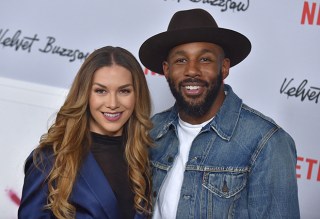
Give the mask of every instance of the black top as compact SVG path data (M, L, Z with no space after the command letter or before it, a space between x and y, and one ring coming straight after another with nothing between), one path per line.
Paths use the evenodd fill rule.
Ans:
M121 218L126 219L133 219L135 215L134 202L134 194L131 188L131 185L128 174L128 165L124 155L125 145L124 137L118 136L112 137L98 134L92 132L92 145L91 150L97 162L101 168L109 183L117 199L120 212Z

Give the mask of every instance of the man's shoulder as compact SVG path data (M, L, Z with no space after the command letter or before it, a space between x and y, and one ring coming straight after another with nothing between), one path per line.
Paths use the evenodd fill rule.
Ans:
M244 116L249 116L249 118L256 120L258 122L264 123L268 123L273 126L278 126L278 124L272 118L268 116L256 109L252 108L249 106L243 103L241 109L242 107L242 114L244 114Z
M241 127L251 127L251 133L254 129L255 130L261 134L267 134L273 133L273 134L277 133L277 135L275 135L281 138L285 137L292 138L289 133L285 130L272 118L262 113L258 110L252 108L245 104L243 104L242 107L240 119L240 123Z
M171 116L174 112L172 111L174 111L174 107L173 106L169 108L157 113L153 115L151 119L153 123L156 123L165 122L169 120L170 120L170 114Z
M155 139L156 137L157 136L161 136L168 131L169 127L173 124L175 124L176 119L178 118L178 114L174 106L173 107L157 113L153 115L151 119L153 124L153 127L151 131L150 132L151 137Z

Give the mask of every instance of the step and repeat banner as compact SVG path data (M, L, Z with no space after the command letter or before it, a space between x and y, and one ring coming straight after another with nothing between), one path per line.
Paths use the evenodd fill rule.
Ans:
M250 106L273 118L280 125L293 136L296 142L298 154L297 173L301 214L301 218L307 219L320 218L320 92L320 0L275 1L229 0L131 0L124 1L108 0L68 0L31 0L27 1L7 0L0 0L0 180L0 219L16 219L20 200L24 174L23 169L25 159L51 124L66 95L76 73L88 54L98 48L108 45L125 47L138 58L138 48L149 37L166 30L172 15L179 10L195 8L203 8L212 14L220 27L228 28L241 32L251 40L252 52L243 62L232 68L226 83L230 84L238 95ZM164 77L148 70L143 67L151 92L154 114L171 106L174 102Z

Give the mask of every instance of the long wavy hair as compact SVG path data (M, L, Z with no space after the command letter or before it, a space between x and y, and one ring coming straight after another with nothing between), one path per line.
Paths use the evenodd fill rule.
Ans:
M49 193L46 208L51 210L57 218L75 218L76 210L72 204L68 202L77 174L83 160L90 150L91 141L89 123L91 116L88 105L93 75L100 68L106 66L119 65L129 70L132 74L133 84L135 95L135 105L133 113L125 125L124 130L124 134L127 140L125 151L125 155L128 165L128 172L134 194L134 205L136 210L141 213L148 215L151 211L150 191L151 189L148 153L148 147L152 145L152 141L149 135L149 131L152 127L151 121L149 120L151 112L151 103L149 91L144 73L140 65L136 59L131 53L124 49L119 47L107 46L96 50L85 60L75 78L64 103L57 114L54 123L48 130L48 132L41 137L39 146L35 150L34 157L34 161L37 167L42 162L41 153L44 149L52 148L54 159L53 166L47 177Z

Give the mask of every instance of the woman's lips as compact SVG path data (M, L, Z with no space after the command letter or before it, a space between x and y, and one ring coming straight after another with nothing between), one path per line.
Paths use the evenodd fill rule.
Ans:
M119 112L115 113L103 113L104 116L107 120L112 121L118 121L116 120L120 119L121 113Z

